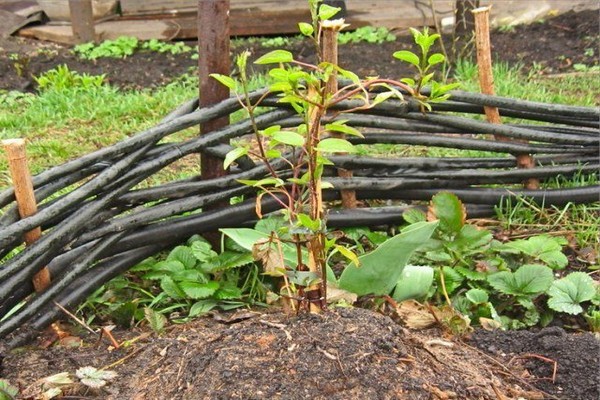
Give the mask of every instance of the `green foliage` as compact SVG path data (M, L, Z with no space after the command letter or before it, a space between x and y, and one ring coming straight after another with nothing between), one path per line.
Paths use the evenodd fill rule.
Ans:
M380 44L386 42L391 42L396 40L396 36L384 27L378 27L366 26L364 27L360 27L353 31L340 33L338 36L338 43L342 44L355 43L359 43L363 42Z
M78 45L74 47L73 52L81 58L89 60L95 60L99 58L125 58L132 55L139 50L145 50L163 53L169 53L175 55L189 52L193 50L192 47L188 46L181 42L170 43L153 39L146 41L139 41L136 37L122 36L114 40L106 40L98 44L91 42Z
M70 70L67 65L58 65L60 66L46 72L35 79L39 87L40 91L62 91L76 89L86 91L95 89L101 87L104 83L105 74L99 75L79 74L78 72Z
M8 381L4 379L0 379L0 400L11 400L16 399L19 393L19 389L11 385Z
M369 294L382 295L391 293L398 282L404 268L412 253L426 241L432 234L438 223L418 222L404 228L401 233L384 242L373 251L358 258L360 264L351 263L344 269L338 282L339 288L355 293L359 296Z
M548 306L555 311L562 312L575 315L583 313L583 309L581 303L592 301L599 305L600 301L600 287L588 274L581 272L573 272L561 279L554 281L548 291L550 297L548 301Z
M393 57L405 62L414 67L417 71L416 78L404 78L400 81L412 87L416 98L420 103L424 109L431 111L430 102L441 102L446 100L451 96L448 92L461 85L457 83L445 84L433 80L434 74L431 70L435 65L444 65L446 60L444 55L440 53L436 53L430 54L430 50L436 40L440 38L439 34L430 34L426 26L422 32L410 27L414 41L419 47L420 51L420 55L408 50L395 51ZM428 84L430 88L430 94L427 96L422 93L422 89Z
M422 266L406 265L401 274L398 280L392 296L395 301L400 302L409 299L421 299L426 297L433 283L434 275L434 269L428 266Z
M538 261L543 263L554 269L564 269L568 262L567 257L562 253L562 249L567 243L566 239L559 237L554 237L547 235L540 235L524 239L515 240L504 244L499 249L501 252L514 254L522 257L522 262Z
M442 192L432 198L427 213L417 210L406 212L404 216L408 223L429 220L439 220L439 225L431 237L417 251L410 262L432 266L436 272L430 294L438 303L441 298L447 298L456 309L474 321L492 320L506 328L522 328L539 324L548 324L551 320L553 311L575 314L583 314L585 310L581 303L587 306L591 316L597 297L596 286L586 273L573 273L555 282L554 270L564 268L568 262L561 249L567 242L563 238L543 235L501 243L493 239L491 232L466 223L466 214L462 203L452 193Z
M212 250L210 244L200 237L192 237L187 244L175 247L163 259L149 258L130 269L129 274L113 279L89 297L80 311L111 320L120 325L126 326L146 320L154 331L161 334L167 322L166 314L172 320L180 322L205 313L214 308L229 309L264 300L264 290L255 287L261 285L253 271L252 257L249 252L226 250L219 254Z

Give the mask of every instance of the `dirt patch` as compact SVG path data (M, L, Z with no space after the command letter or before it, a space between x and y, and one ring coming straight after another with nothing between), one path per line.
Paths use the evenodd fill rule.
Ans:
M124 59L99 59L95 61L85 61L74 56L68 47L18 38L0 39L0 89L30 91L35 89L35 81L31 78L64 63L79 73L105 74L108 83L124 88L146 88L162 85L175 79L188 72L195 72L198 62L190 58L190 53L175 55L152 52L138 52ZM513 64L520 63L527 69L535 68L536 73L550 74L573 71L573 65L593 66L598 64L599 33L598 28L598 12L593 9L579 12L571 12L530 24L494 31L491 37L495 59ZM413 47L411 38L401 33L395 41L376 45L364 43L341 45L339 51L340 65L362 76L379 75L385 77L397 78L411 75L412 71L391 56L394 51ZM300 60L314 61L314 49L308 42L296 41L287 48ZM242 43L233 48L233 54L249 48L256 58L269 50L256 43Z
M403 328L387 317L364 309L340 309L320 315L285 316L281 314L245 314L246 319L235 319L229 324L205 317L189 324L171 327L166 335L159 337L144 335L130 346L109 352L104 345L75 348L53 347L48 349L13 352L5 358L3 376L24 389L26 397L39 393L40 378L61 372L73 372L81 366L107 367L119 374L117 379L101 390L91 391L75 384L65 391L70 396L111 399L307 399L477 399L556 398L585 400L597 398L598 390L590 363L599 360L592 355L599 345L591 336L571 337L562 332L561 341L571 344L567 352L557 353L552 346L546 346L546 356L557 360L560 366L556 384L538 380L550 375L547 370L534 368L528 373L530 358L506 366L506 355L500 356L498 361L473 347L445 335L440 330L412 331ZM500 333L478 333L475 342L493 352L505 346L514 346L510 355L536 351L531 342L513 343ZM580 362L563 363L570 352L572 361L587 354ZM524 332L521 336L530 335L539 339L540 335ZM530 385L535 384L548 394Z

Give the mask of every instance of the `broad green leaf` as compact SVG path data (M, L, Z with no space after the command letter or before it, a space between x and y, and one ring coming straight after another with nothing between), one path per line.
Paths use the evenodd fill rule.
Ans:
M485 281L487 277L487 273L477 271L467 267L461 266L457 266L453 268L455 269L454 270L459 273L463 276L472 281Z
M183 290L188 297L194 299L203 299L212 296L219 288L219 283L214 281L209 282L205 283L199 283L186 281L179 283L179 287Z
M336 138L327 138L320 141L317 146L317 150L328 153L354 153L358 150L348 141L344 139Z
M344 122L338 121L333 123L327 124L325 125L325 129L328 131L338 132L346 134L363 138L364 137L361 132L357 129L353 127L346 125Z
M145 319L148 323L151 328L155 333L161 335L164 331L165 326L167 323L167 318L161 313L149 307L144 307L144 313Z
M465 293L465 297L472 303L477 305L478 304L483 304L488 302L489 301L489 297L487 292L481 289L474 288L469 290Z
M567 313L575 315L582 313L583 309L580 304L583 302L592 300L596 293L596 284L592 278L587 274L583 272L573 272L565 277L554 282L548 290L549 297L548 306L552 309L556 311Z
M321 21L330 19L338 13L341 9L342 8L337 7L333 7L327 4L321 4L319 8L319 18Z
M258 231L258 230L246 228L224 228L219 231L229 237L242 247L251 252L253 251L253 247L255 243L269 239L270 234ZM296 250L292 244L288 243L281 243L285 261L288 266L295 266L297 262ZM275 242L271 246L275 249L277 249Z
M227 153L225 159L224 158L223 168L225 169L229 168L229 166L239 158L248 154L248 148L244 147L237 147Z
M308 23L304 22L300 22L298 25L300 31L302 35L310 37L314 33L314 29L312 25Z
M506 271L498 272L487 277L488 281L493 288L505 294L521 296L527 296L536 295L546 291L551 285L554 279L553 274L551 269L543 265L533 264L522 266L514 272Z
M359 295L373 294L378 295L389 294L396 285L401 274L408 260L414 251L430 238L438 224L436 223L420 222L408 226L399 234L389 239L373 251L359 257L360 266L351 263L344 269L339 280L339 287Z
M286 50L274 50L258 58L254 63L259 65L279 63L288 63L293 61L293 57L292 53Z
M291 131L279 131L272 134L272 139L284 144L292 146L300 147L305 144L305 138L301 135L295 132Z
M394 93L389 91L387 92L378 93L373 100L372 103L374 105L380 104L384 102L390 98L394 95Z
M167 261L174 260L179 261L184 265L186 269L193 268L197 261L191 248L184 246L177 246L171 251L167 257Z
M445 58L443 54L439 53L433 53L428 59L428 63L430 66L435 65L441 63L445 61Z
M466 211L465 207L458 197L452 193L448 192L440 192L432 197L427 214L427 218L429 221L436 220L440 220L440 229L445 233L454 235L459 233L464 225L466 218Z
M144 279L162 279L163 276L167 276L176 273L185 269L185 267L180 261L174 260L166 260L157 262L146 274L142 275Z
M207 241L201 240L203 241L196 241L192 243L191 248L192 253L197 260L204 262L211 258L216 256L218 254L213 251L211 246Z
M246 185L256 187L267 186L267 185L276 187L284 185L285 182L282 179L278 178L268 177L270 178L265 178L258 180L245 180L239 179L238 182L239 182Z
M414 53L410 51L406 50L400 50L402 51L397 51L393 53L393 57L400 60L407 62L415 66L419 67L420 65L420 58Z
M225 75L213 73L214 74L210 74L210 76L218 81L225 86L234 91L236 90L236 81L230 77Z
M166 276L161 279L160 287L170 297L174 299L182 299L186 297L186 293L179 287L177 283L175 283L171 277Z
M413 85L414 87L416 83L414 79L410 78L402 78L400 81L412 87Z
M417 299L424 298L428 293L433 283L434 273L433 267L425 266L419 266L407 265L402 272L393 293L393 299L399 302L409 299Z
M242 290L234 285L228 285L218 289L213 296L217 299L223 300L240 299L242 296Z

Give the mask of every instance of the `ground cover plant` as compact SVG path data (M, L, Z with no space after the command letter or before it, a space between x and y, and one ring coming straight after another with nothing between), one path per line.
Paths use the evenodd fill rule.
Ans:
M552 277L553 282L548 286L549 279L542 279L548 277L547 268L553 269L554 273L560 273L564 260L559 254L563 253L557 249L564 247L565 242L559 238L539 236L507 241L498 247L492 246L493 239L487 241L492 234L500 235L508 232L500 230L489 231L477 229L472 225L463 221L465 217L458 202L445 195L433 200L430 210L442 221L451 222L437 228L433 235L433 242L428 243L429 248L417 253L417 258L412 259L415 263L425 261L432 266L433 274L429 274L427 269L411 269L421 271L424 275L432 277L423 290L410 295L414 297L438 297L440 305L444 303L446 297L454 297L449 302L465 315L469 315L474 322L481 317L493 320L493 311L510 319L497 318L501 324L504 320L509 326L514 320L530 322L528 319L513 318L520 313L543 314L537 307L543 307L547 311L556 307L555 311L583 314L576 306L583 305L591 321L599 319L593 308L594 295L587 280L582 275L570 273L563 278ZM121 288L118 281L105 292L99 291L95 300L91 298L91 303L96 302L96 306L102 306L101 302L114 304L115 297L133 303L124 306L122 311L126 311L123 320L133 324L144 321L158 333L165 335L170 331L178 332L189 340L177 327L168 327L162 314L169 315L173 320L186 319L197 312L201 313L217 307L227 309L229 305L236 307L242 304L239 300L243 300L244 295L249 299L251 290L242 290L247 280L241 278L239 273L246 274L246 278L256 282L257 275L252 275L257 265L247 264L248 270L243 270L244 266L233 266L228 274L220 275L221 271L208 266L206 260L220 257L204 245L195 245L202 248L194 254L193 240L187 250L177 249L164 255L165 259L142 264L129 277L132 281L125 282L121 281ZM299 338L289 339L289 332L295 332L286 321L265 319L255 324L259 328L272 327L274 336L270 338L257 339L255 343L267 343L266 347L284 350L293 353L289 346L303 346L304 342ZM479 271L469 271L460 263L483 253L497 263L490 267L499 268L483 280L474 278ZM231 332L212 328L216 336L208 336L208 347L225 339L226 346L218 349L227 355L227 345L246 340L252 342L252 331L249 327L254 323L250 322L244 326L233 342L229 342ZM346 354L329 342L318 341L310 344L320 356L333 361L334 372L340 373L335 363L336 355L338 361L342 359L347 362ZM385 235L364 229L354 243L360 254L360 247L371 247L364 238L369 237L379 244L379 248L385 248ZM518 207L520 211L511 213L511 219L520 218L526 207L532 215L541 210L524 198L521 203L503 207L503 212L511 212L510 207ZM170 345L170 349L179 349L184 355L189 353L188 347L180 347L181 343L171 342L168 337L163 341L156 341L156 354L162 353L160 346ZM382 336L381 347L391 347L403 355L407 353L396 340L388 336ZM229 286L232 292L236 292L234 298L218 298L217 294L221 284L235 281L235 285ZM428 216L416 212L406 216L406 219L425 226L423 219L427 220ZM363 266L369 265L368 254L377 255L376 251L368 251L365 255L354 260L350 254L350 261ZM338 387L319 389L321 395L325 391L347 397L349 393ZM153 366L160 365L166 368L165 358L157 359L150 353L145 353L147 362L154 359ZM318 331L316 326L310 326L322 337L333 337L335 330L330 325L328 330ZM556 222L565 221L565 216L571 213L572 207L557 211ZM353 318L358 319L360 314L348 310L347 314L339 312L343 321ZM225 248L234 249L248 259L249 253L241 251L245 246L237 247L232 243L228 243ZM349 263L339 256L342 250L338 247L338 253L331 256L330 261ZM109 308L103 310L108 319L116 319L118 314ZM530 272L535 272L542 282L529 282L527 276ZM116 293L120 289L139 292L128 299L127 294ZM522 266L525 262L532 263L541 263L532 271ZM405 298L397 286L393 293L393 297L400 300ZM191 362L186 363L185 376L189 376L187 370L193 371L195 363ZM341 332L355 332L356 328L351 325L345 325ZM117 397L122 396L124 392L110 392L110 383L108 391L102 393ZM365 289L364 293L373 293L379 289L371 289L381 283L374 282L372 287ZM466 237L473 240L466 248L460 240ZM95 313L89 309L81 311L89 317L94 317ZM548 251L539 253L537 244L548 247ZM206 365L196 364L197 371L206 371ZM381 293L390 293L393 287L380 288ZM255 298L268 301L264 291ZM459 392L463 397L476 396L475 392L467 393ZM399 283L399 276L393 276L388 280L394 283ZM247 377L236 375L239 382L247 381ZM150 379L144 374L136 376L138 380ZM457 270L461 275L459 279L449 271ZM370 320L371 326L380 326L376 320ZM173 389L165 384L163 394ZM441 204L444 200L452 205L444 208ZM591 209L588 218L598 217ZM292 362L287 361L279 369L283 369ZM264 282L255 284L265 290ZM229 360L224 357L221 361L225 366ZM444 356L428 347L438 357ZM314 225L314 221L306 220L305 224ZM242 393L249 393L247 388L241 388ZM399 242L390 242L390 246L397 246ZM277 285L267 289L278 291ZM207 274L201 279L197 279L199 274ZM279 333L283 342L279 348ZM340 370L345 371L347 365L343 364ZM450 390L445 386L435 383L439 387ZM595 244L591 241L582 240L587 244ZM428 393L435 393L435 389L430 388ZM270 392L266 395L277 395L277 392ZM343 239L349 241L350 233ZM363 290L364 285L360 285L358 291ZM352 384L346 381L346 385L352 388ZM225 386L232 386L232 382L227 382ZM505 264L497 260L502 257ZM594 263L590 263L583 267L587 268ZM545 290L540 290L538 286L543 286ZM376 306L381 306L381 302L376 302ZM463 390L454 386L453 390ZM392 369L400 366L390 365ZM246 250L253 249L251 244ZM195 307L193 314L190 306ZM408 353L411 357L417 353ZM109 365L108 361L100 365ZM197 280L206 281L198 284ZM150 389L137 388L141 391ZM194 281L189 280L193 274ZM283 136L284 141L290 139ZM380 262L376 258L375 265ZM249 370L257 370L249 366ZM400 331L394 334L400 336ZM207 337L202 337L206 343ZM127 370L120 370L122 374ZM221 375L214 378L221 379ZM218 395L216 391L211 395ZM524 392L520 396L527 396ZM347 288L353 288L350 284ZM387 326L385 321L382 325ZM154 346L150 347L154 351Z

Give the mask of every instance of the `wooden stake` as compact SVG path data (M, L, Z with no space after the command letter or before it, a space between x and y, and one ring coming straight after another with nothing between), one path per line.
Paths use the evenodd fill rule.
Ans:
M323 61L336 65L338 64L338 40L337 42L338 32L345 26L344 19L332 21L324 21L322 27L323 31L323 35L321 44ZM341 190L342 207L347 208L357 208L356 192L353 190ZM337 72L334 70L327 83L325 95L332 95L338 91ZM351 170L338 168L338 176L344 178L350 178L354 175ZM332 132L331 137L343 138L345 135L338 132Z
M8 156L9 167L12 179L19 213L22 219L34 214L38 211L31 178L27 162L25 147L25 141L22 139L8 139L1 142ZM33 278L33 284L36 292L40 292L47 288L50 284L50 274L48 268L44 266ZM41 237L41 228L39 227L25 233L24 238L26 245L30 245Z
M69 0L69 5L72 30L75 43L80 43L95 42L95 30L93 14L92 0Z
M206 107L216 104L228 98L230 94L228 88L209 76L212 72L224 75L230 75L230 27L229 18L230 0L198 0L198 8L199 76L200 80L199 95L199 107ZM203 179L210 179L226 175L223 167L223 160L203 153L201 157L201 173ZM200 133L204 134L229 125L229 115L221 118L209 121L200 125Z
M492 66L491 49L489 27L489 15L490 7L481 7L472 10L475 21L475 34L477 54L478 73L480 89L483 94L491 95L495 95ZM502 123L498 108L494 107L484 106L485 115L488 122L498 124ZM519 154L516 156L518 168L534 168L535 164L533 157L528 154ZM539 180L532 178L528 178L524 183L525 188L530 189L539 189ZM513 140L507 137L500 135L494 135L495 139L501 141L512 141L526 143L526 141Z

